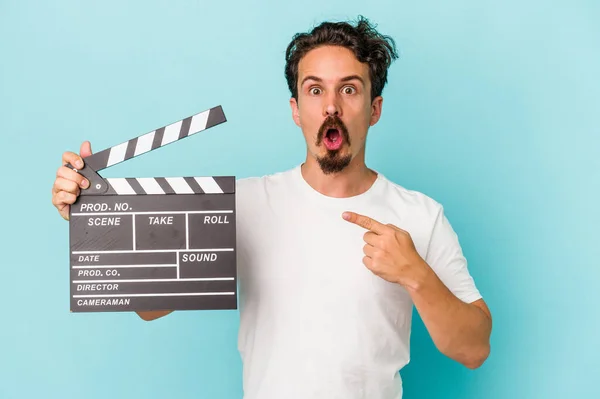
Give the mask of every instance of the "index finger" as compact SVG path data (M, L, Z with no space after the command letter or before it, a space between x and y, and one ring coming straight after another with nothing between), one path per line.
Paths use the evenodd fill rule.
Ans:
M350 222L358 225L377 234L383 234L388 228L388 227L377 221L367 216L359 214L352 212L344 212L342 216L346 220Z
M82 169L84 165L83 163L83 159L77 154L73 152L67 151L68 152L64 152L62 157L63 165L68 163L72 165L74 167L78 169Z

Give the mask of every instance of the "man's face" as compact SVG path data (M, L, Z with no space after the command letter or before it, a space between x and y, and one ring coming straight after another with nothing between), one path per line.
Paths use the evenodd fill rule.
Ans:
M292 107L294 121L302 130L307 143L308 151L314 156L325 174L341 172L358 154L363 154L368 128L378 121L381 110L382 98L378 97L371 101L371 85L368 66L359 62L351 51L345 48L336 46L323 46L310 51L299 61L298 72L298 100L291 98L290 103Z

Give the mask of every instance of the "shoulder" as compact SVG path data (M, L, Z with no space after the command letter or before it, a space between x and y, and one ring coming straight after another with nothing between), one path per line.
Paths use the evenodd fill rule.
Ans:
M382 175L381 177L382 191L390 204L396 207L402 208L405 215L411 214L418 217L419 220L428 219L435 220L443 210L442 204L430 196L420 191L408 188L398 183L393 181Z
M443 266L439 262L442 258L440 254L447 256L446 251L457 253L461 250L457 235L446 215L444 207L441 202L422 192L408 189L391 181L385 180L387 202L394 210L399 227L410 232L416 247L423 258L431 262L432 267L438 270Z

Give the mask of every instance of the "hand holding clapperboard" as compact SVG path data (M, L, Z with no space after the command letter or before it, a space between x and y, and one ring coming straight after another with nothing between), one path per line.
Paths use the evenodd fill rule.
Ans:
M70 260L70 308L72 312L228 309L237 309L235 202L235 176L128 178L101 178L98 171L225 122L227 122L221 106L217 106L84 158L84 168L78 169L69 164L65 165L87 178L89 186L81 191L69 212Z

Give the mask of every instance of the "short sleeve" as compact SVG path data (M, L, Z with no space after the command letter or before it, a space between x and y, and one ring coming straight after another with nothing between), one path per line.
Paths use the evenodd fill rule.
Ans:
M438 213L432 229L429 244L426 255L425 260L451 292L458 298L464 302L469 303L482 298L480 293L475 284L474 280L468 271L467 262L460 245L459 240L449 221L445 215L443 207L440 204Z

